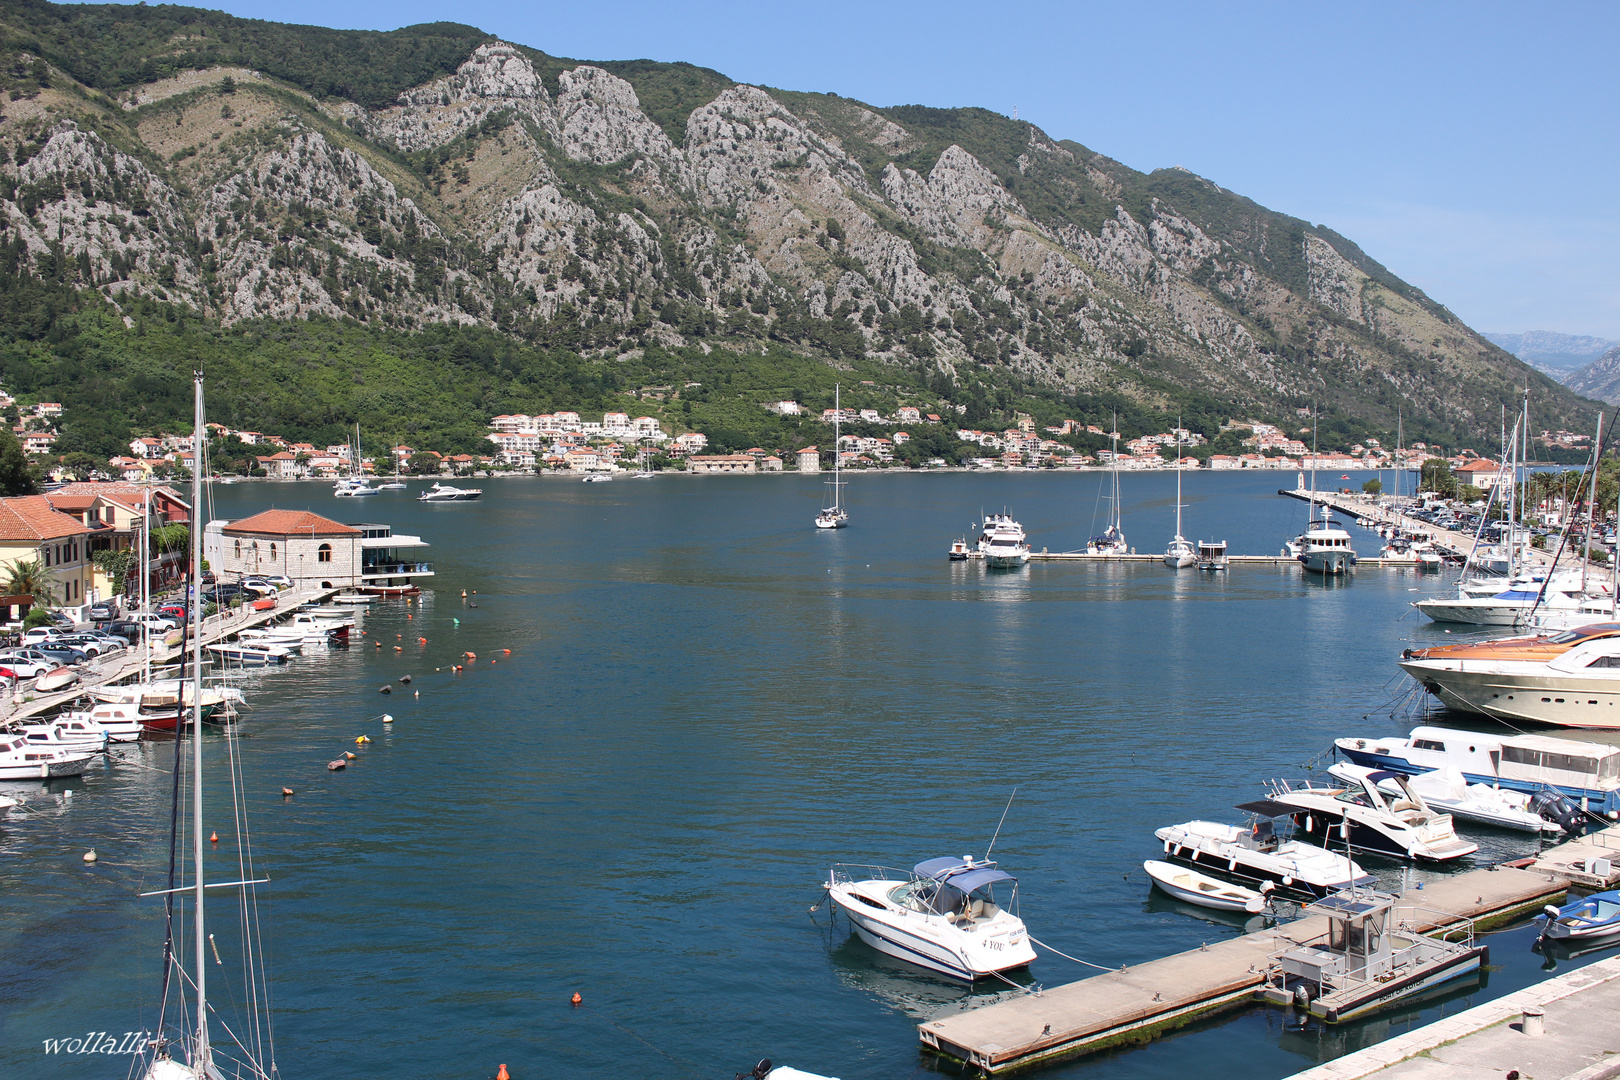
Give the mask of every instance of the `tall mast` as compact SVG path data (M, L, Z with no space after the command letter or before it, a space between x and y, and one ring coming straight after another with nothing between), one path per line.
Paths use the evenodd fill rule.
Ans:
M841 461L841 384L835 383L835 430L834 453L835 472L834 489L834 510L841 508L841 473L840 469Z
M192 647L193 685L192 689L193 797L193 843L195 898L195 949L194 974L197 990L197 1031L192 1064L199 1077L206 1075L210 1060L207 1024L204 897L203 788L202 779L202 636L202 622L198 596L191 596L188 610L193 628ZM202 505L201 462L194 461L192 481L192 503L190 537L193 581L199 571L202 557L202 530L197 526ZM204 420L202 371L194 371L194 431L202 431ZM181 708L185 704L182 683Z
M1592 533L1595 529L1602 440L1603 413L1599 411L1594 442L1591 491L1588 501L1588 522L1584 557L1581 569L1581 590L1584 597L1587 587L1587 575L1592 553Z
M1175 466L1177 478L1176 525L1176 538L1179 542L1182 538L1182 481L1180 460L1181 430L1181 419L1178 415L1176 434L1176 459Z

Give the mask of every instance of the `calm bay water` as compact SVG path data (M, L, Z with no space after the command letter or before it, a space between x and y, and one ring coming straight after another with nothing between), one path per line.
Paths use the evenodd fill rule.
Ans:
M1152 896L1139 863L1157 852L1153 828L1197 816L1221 818L1342 736L1410 727L1394 658L1409 639L1438 637L1406 605L1439 585L1410 571L1364 569L1349 583L1306 581L1295 567L1237 567L1221 577L1149 566L1038 564L1010 573L945 561L945 548L985 510L1006 509L1023 521L1036 548L1075 549L1103 525L1097 474L854 476L849 530L820 534L810 527L824 489L815 477L671 477L591 486L555 479L490 480L479 504L421 506L411 492L337 501L322 484L219 488L215 516L238 517L272 505L386 522L429 541L438 576L420 604L380 603L364 625L380 642L249 678L251 707L237 738L267 924L279 1067L286 1076L488 1077L505 1061L515 1077L728 1077L762 1057L849 1079L909 1077L921 1067L913 1023L929 1014L985 1000L876 956L815 904L832 861L908 866L928 856L982 854L1010 793L1018 788L994 855L1021 880L1023 914L1037 938L1099 965L1133 964L1242 932L1244 926ZM0 1075L122 1076L125 1062L42 1056L42 1040L151 1024L161 975L161 905L133 894L160 886L166 866L169 744L146 744L54 791L74 794L0 826ZM1293 1028L1283 1011L1256 1008L1143 1047L1048 1070L1062 1077L1222 1074L1267 1080L1542 977L1529 928L1494 936L1489 988L1337 1031ZM1227 538L1234 553L1272 553L1304 525L1305 505L1275 494L1294 474L1187 476L1186 535ZM1140 551L1160 551L1173 530L1174 476L1125 477L1125 531ZM222 839L210 876L234 880L224 736L209 735L210 797ZM223 891L211 910L225 965L209 974L224 1018L241 986L233 906ZM1044 955L1032 977L1051 986L1087 971ZM1477 835L1493 859L1529 851L1533 840ZM346 774L323 768L364 733L373 739ZM383 698L376 687L408 673L413 687ZM467 650L479 657L459 676L447 670ZM1355 529L1362 554L1376 554L1377 538Z

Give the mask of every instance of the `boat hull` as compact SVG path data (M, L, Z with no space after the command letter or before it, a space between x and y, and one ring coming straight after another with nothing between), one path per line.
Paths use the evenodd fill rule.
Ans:
M1464 779L1471 784L1483 784L1532 795L1546 787L1552 787L1597 811L1620 810L1620 791L1585 788L1563 784L1545 784L1459 770ZM1338 745L1337 750L1356 765L1414 776L1436 771L1433 767L1415 764L1406 758L1390 754L1382 754L1346 745Z
M1504 720L1603 730L1620 730L1620 679L1575 676L1570 674L1542 675L1484 670L1465 670L1459 663L1449 667L1440 666L1443 662L1414 660L1401 662L1400 666L1427 690L1451 708Z
M880 914L876 911L835 891L832 898L863 942L882 953L963 982L968 982L1028 966L1035 958L1026 941L1022 950L1012 953L1005 964L982 966L972 963L960 952L923 934L912 932L899 925L895 913Z
M1347 574L1353 565L1353 557L1350 552L1341 550L1327 551L1315 551L1307 550L1299 556L1299 560L1305 571L1326 576L1334 576Z
M48 762L18 764L0 766L0 780L23 780L38 779L43 780L78 776L84 774L93 756L87 754Z
M1311 1012L1326 1023L1333 1024L1346 1022L1368 1016L1413 995L1478 972L1488 960L1489 946L1479 946L1461 952L1454 957L1437 962L1421 972L1370 986L1363 994L1351 997L1341 1003L1312 1002Z
M1420 612L1434 621L1460 624L1511 627L1518 625L1531 608L1533 604L1501 601L1473 602L1465 599L1459 600L1421 600L1414 605Z
M1191 870L1185 870L1167 863L1148 861L1143 865L1156 887L1173 897L1191 904L1216 910L1257 913L1264 909L1265 897L1256 891L1226 883ZM1203 883L1214 885L1215 889L1197 887Z

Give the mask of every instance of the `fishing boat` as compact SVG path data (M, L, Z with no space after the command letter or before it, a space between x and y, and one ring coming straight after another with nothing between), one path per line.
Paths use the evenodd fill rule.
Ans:
M1176 898L1200 906L1219 910L1236 911L1258 914L1266 909L1269 882L1264 891L1253 890L1216 879L1187 867L1149 859L1142 864L1155 886Z
M1036 957L1024 922L1017 915L1017 881L991 861L946 857L919 862L910 873L890 868L834 864L825 887L829 896L865 943L881 952L953 978L969 982L1029 965Z
M1303 832L1355 850L1424 861L1447 862L1473 854L1479 845L1461 839L1455 832L1452 816L1434 812L1412 787L1408 775L1348 765L1348 778L1335 786L1293 785L1286 780L1271 782L1269 799L1304 814ZM1386 798L1377 785L1387 778L1395 779L1402 792L1397 799Z
M1503 720L1585 728L1620 729L1620 622L1598 622L1558 633L1545 633L1446 646L1404 650L1398 665L1446 706Z
M1590 940L1620 935L1620 891L1611 890L1591 894L1560 907L1546 905L1545 914L1536 919L1543 924L1541 938L1556 941Z
M1294 808L1263 800L1240 804L1235 808L1250 816L1243 826L1199 819L1158 829L1155 834L1163 845L1166 857L1258 885L1268 884L1299 894L1318 897L1349 886L1368 887L1374 879L1348 856L1298 839Z
M842 492L845 483L841 479L841 461L842 457L841 436L841 386L835 383L835 402L834 415L835 435L833 447L834 479L828 483L832 490L832 502L818 513L814 523L817 530L829 530L847 527L849 516L843 503Z
M445 485L435 482L432 486L419 494L417 501L434 503L475 501L481 498L482 493L481 489L463 489Z
M1577 810L1572 814L1546 816L1538 810L1542 807L1554 807L1562 797L1538 801L1537 796L1478 784L1470 785L1456 768L1449 767L1411 777L1410 785L1430 807L1452 815L1456 818L1518 831L1559 833L1566 830L1566 825L1556 818L1561 815L1571 833L1584 831L1584 822ZM1329 766L1329 774L1350 784L1356 781L1356 775L1350 771L1364 767L1342 762ZM1402 792L1393 775L1378 783L1378 788L1387 797L1400 799Z
M1419 725L1405 737L1335 739L1334 751L1355 763L1371 768L1417 775L1453 767L1470 783L1532 795L1551 790L1576 801L1581 809L1605 815L1620 812L1620 746L1546 736L1483 732Z
M1176 500L1176 523L1175 534L1168 545L1162 560L1166 566L1175 569L1193 566L1197 561L1197 554L1193 546L1182 534L1182 471L1180 453L1180 439L1181 427L1179 417L1177 422L1176 463L1175 468L1177 477Z
M1116 413L1111 433L1110 484L1108 524L1104 532L1088 540L1087 549L1090 554L1100 556L1128 554L1130 549L1122 528L1122 515L1118 463L1118 426Z
M987 516L980 547L988 567L1001 569L1016 568L1028 563L1030 556L1030 548L1021 524L1004 514Z
M1303 915L1327 917L1327 933L1280 950L1270 957L1259 996L1274 1004L1294 1006L1332 1025L1369 1015L1430 988L1476 973L1488 959L1488 947L1476 944L1472 920L1456 917L1428 935L1410 930L1398 919L1395 896L1371 891L1343 892L1330 895L1303 908Z
M0 733L0 780L52 779L82 775L95 755L91 753L70 753L54 748L33 746L21 733Z

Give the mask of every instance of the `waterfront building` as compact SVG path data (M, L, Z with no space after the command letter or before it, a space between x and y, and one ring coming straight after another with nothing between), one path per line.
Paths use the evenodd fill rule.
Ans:
M90 542L91 529L74 517L53 508L45 495L0 498L0 575L5 575L19 563L38 562L50 579L58 606L69 607L87 603L92 589ZM0 618L11 622L12 607L30 605L33 597L0 596Z
M370 523L344 524L307 511L270 510L233 522L209 521L204 532L204 555L223 581L258 574L287 576L296 587L345 588L409 587L417 579L433 576L432 564L404 557L430 545L417 536L394 535L389 525Z
M693 473L753 473L758 472L754 456L747 454L735 454L733 455L694 455L689 458L689 467Z
M796 467L798 472L802 474L811 474L820 472L820 456L818 446L809 446L796 451Z
M137 547L140 534L148 525L153 529L191 522L191 507L175 490L163 486L121 481L86 481L67 484L44 496L54 510L74 518L88 529L90 558L100 551L122 551ZM153 552L148 565L151 587L156 590L183 578L188 562L186 550ZM138 581L116 582L91 561L91 589L97 599L117 594L121 585L138 590ZM138 574L132 566L131 576Z

